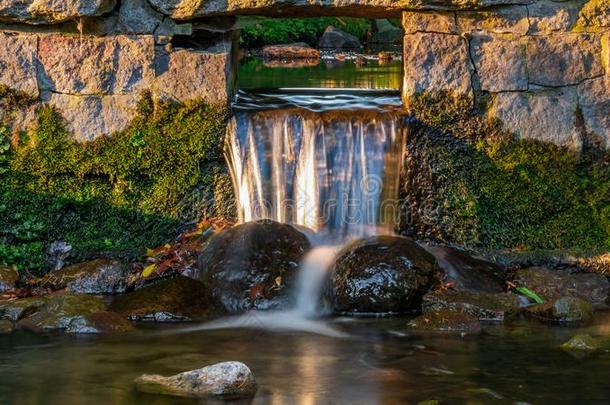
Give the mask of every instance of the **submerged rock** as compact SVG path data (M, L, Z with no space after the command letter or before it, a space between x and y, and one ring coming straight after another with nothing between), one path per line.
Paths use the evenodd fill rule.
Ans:
M510 315L518 312L519 304L517 296L513 294L507 293L489 294L491 293L476 293L464 291L453 291L447 290L426 294L423 298L423 303L422 305L424 313L442 310L447 310L466 313L482 321L493 321L500 322Z
M165 280L118 297L110 304L110 310L121 314L128 319L134 321L174 322L200 320L208 319L214 311L208 291L200 281L181 276L176 278Z
M220 363L168 377L157 375L143 375L136 379L135 383L138 390L149 393L173 395L178 396L204 398L209 397L234 398L244 398L251 397L257 392L257 384L251 371L245 364L234 361Z
M318 45L320 48L333 49L357 49L361 47L360 41L353 35L345 32L337 28L332 26L328 26L319 41Z
M105 310L105 306L101 298L88 295L67 293L63 293L50 297L44 305L36 312L19 322L19 326L35 332L43 332L61 330L69 330L78 324L82 324L83 318L93 313Z
M13 269L6 267L0 266L0 293L13 290L16 288L16 284L19 279L19 275L17 271Z
M0 301L0 319L10 320L15 322L34 313L44 306L47 301L47 297L27 297L29 298L24 298L13 300Z
M566 351L590 352L598 350L601 346L601 342L587 334L578 334L573 337L568 341L561 345L561 348Z
M291 44L287 44L266 46L262 50L263 59L303 59L318 60L320 57L320 53L318 50L311 47L305 43L295 43Z
M211 293L215 302L231 313L237 313L250 309L268 309L287 308L290 304L290 293L299 263L310 246L307 237L292 226L267 220L239 224L212 237L200 256L198 261L199 277Z
M596 308L605 308L607 305L610 287L608 280L602 274L588 273L581 273L571 274L565 271L555 270L551 270L539 267L530 267L517 272L515 283L520 286L524 286L533 291L545 300L552 300L564 296L571 296L579 298L588 302Z
M526 314L543 321L555 323L578 324L587 322L592 319L594 312L592 305L581 299L567 296L569 297L562 297L554 301L549 301L542 304L532 306L526 308Z
M14 323L8 320L0 320L0 335L13 333L12 332L14 331Z
M467 313L463 312L443 309L426 313L416 318L409 322L408 326L416 330L425 331L454 332L476 334L481 332L481 325L478 319Z
M387 236L379 236L358 241L346 247L339 255L331 270L331 299L334 310L340 313L400 313L419 309L422 297L437 280L435 259L410 238Z
M53 289L66 289L74 293L93 294L120 294L125 292L127 288L127 278L129 274L129 268L118 261L112 260L99 259L99 260L76 264L50 273L43 278L42 285Z
M494 263L473 257L467 253L456 249L444 246L424 246L425 249L436 258L444 282L452 284L452 289L462 291L493 293L506 292L506 284L500 277L505 271L502 267Z

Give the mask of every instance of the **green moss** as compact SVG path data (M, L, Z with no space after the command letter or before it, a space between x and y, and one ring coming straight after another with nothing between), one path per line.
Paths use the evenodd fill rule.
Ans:
M452 99L448 94L438 97L420 96L410 105L418 119L419 130L411 136L410 151L422 167L411 167L411 183L427 185L429 192L427 198L438 202L434 217L422 228L410 230L422 236L433 235L440 239L474 247L533 250L542 249L556 249L586 251L603 251L610 248L610 155L606 152L587 150L576 154L564 148L531 140L516 140L501 131L498 123L485 119L469 99Z
M224 215L231 215L230 193L216 185L228 182L221 150L227 115L227 109L194 102L184 104L160 103L155 105L148 95L140 103L139 113L127 129L110 137L103 137L89 143L79 143L71 139L60 116L50 106L40 109L36 130L10 139L6 127L0 131L0 263L35 270L44 268L44 251L50 242L63 239L73 246L73 258L77 260L100 255L112 255L130 257L141 254L143 248L164 242L174 236L178 225L209 215L215 215L220 209Z

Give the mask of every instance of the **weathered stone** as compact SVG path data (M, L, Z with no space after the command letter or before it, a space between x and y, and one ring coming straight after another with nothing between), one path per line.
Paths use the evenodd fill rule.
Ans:
M0 293L13 290L16 288L16 284L19 279L19 275L17 271L13 269L6 267L0 266Z
M56 108L62 117L73 138L80 141L90 141L100 136L107 136L124 129L136 115L136 110L140 95L134 94L107 96L81 96L52 93L43 93L42 100Z
M508 33L523 35L527 33L529 27L527 7L515 5L516 6L499 7L489 11L481 10L457 13L457 22L460 32L466 32L483 31L489 33L505 34Z
M154 78L154 41L152 36L136 36L132 37L123 35L104 37L86 37L55 35L47 35L40 38L38 53L40 64L38 71L40 89L64 94L93 95L103 95L132 93L150 86Z
M101 259L88 262L76 264L63 269L51 272L42 279L42 285L54 289L66 289L74 293L93 294L120 294L125 292L127 287L127 278L129 274L129 268L118 261Z
M455 13L451 12L420 11L404 11L402 18L402 23L405 34L410 34L420 32L451 33L457 33L458 31Z
M318 45L320 48L333 49L359 49L361 45L358 38L335 27L330 26L327 27L319 41Z
M9 334L13 332L14 330L14 323L8 320L0 320L0 335Z
M72 250L72 246L64 241L53 241L49 246L47 250L47 262L52 270L59 270L64 266L65 262L69 255Z
M240 224L213 236L199 258L198 265L200 278L212 293L216 302L230 313L237 313L250 309L269 309L288 308L292 297L290 288L294 283L299 263L311 245L305 235L289 225L266 220Z
M480 84L481 90L493 92L510 91L522 91L528 89L528 78L525 61L525 44L517 38L509 39L497 36L479 35L475 35L471 40L471 51L473 60Z
M592 352L598 350L601 346L601 342L597 339L594 338L589 335L585 334L580 334L574 336L568 341L561 345L561 348L566 351Z
M577 87L578 99L585 127L589 137L608 149L610 149L610 77L608 74L602 77L585 81Z
M528 93L518 92L499 93L495 95L490 111L490 115L501 120L505 129L524 139L531 139L568 147L578 151L582 146L582 135L576 121L577 99L575 88L564 88L559 89L540 90Z
M466 313L482 321L487 321L502 322L509 316L517 312L519 307L518 299L516 295L508 293L499 293L495 294L487 293L479 293L447 290L427 294L424 296L422 306L424 313L442 310L447 310Z
M199 281L181 276L177 278L159 282L118 297L110 305L109 310L116 312L133 321L179 322L208 319L214 310L211 304L209 291Z
M437 280L437 268L435 258L409 238L386 236L380 236L361 240L347 246L340 252L331 270L331 299L334 310L339 313L401 313L419 309L422 297Z
M22 22L34 24L39 24L56 23L76 19L81 17L98 16L111 11L115 5L115 0L17 0L0 0L0 21L9 22Z
M588 302L574 297L562 297L554 301L550 301L526 308L526 314L538 319L542 321L554 323L577 324L585 323L589 321L593 318L594 309Z
M477 334L481 332L481 325L478 319L472 316L467 313L448 310L441 310L426 313L410 321L408 327L421 331L431 331L455 333L460 333Z
M47 301L47 297L27 297L29 298L24 298L12 300L8 300L0 301L0 319L4 319L16 322L34 313L44 306Z
M429 33L417 33L404 36L404 63L405 69L403 90L405 98L423 92L432 92L448 90L461 94L471 94L471 78L472 68L469 57L467 40L456 35Z
M506 270L494 263L472 257L467 252L445 246L423 246L426 250L436 258L443 284L451 284L452 289L458 291L497 293L506 291L506 285L502 278Z
M39 93L36 75L36 67L37 37L33 35L7 35L0 32L0 84L7 86L8 88L22 92L28 95L36 97Z
M553 270L537 267L530 267L517 272L514 282L519 286L525 287L537 294L545 300L552 300L564 296L574 296L589 302L589 303L598 308L605 308L609 297L610 289L610 285L605 276L593 273L583 273L571 274L565 271Z
M147 0L131 0L127 1L122 1L119 13L119 21L122 31L135 34L152 34L160 24L163 19L163 15L153 10Z
M257 385L251 370L244 364L233 360L212 365L195 370L185 372L169 377L165 377L158 375L143 375L134 380L138 390L149 393L198 398L217 397L229 399L234 398L246 398L254 396L257 390Z
M268 59L309 59L318 60L320 57L320 52L304 43L295 43L293 44L277 45L267 46L262 49L263 58Z
M65 293L50 297L42 308L26 318L19 321L19 326L35 332L43 332L59 330L68 330L78 325L82 325L83 317L99 311L105 310L105 306L103 302L100 298L88 295Z
M155 92L160 98L178 101L185 101L193 99L201 99L210 103L227 103L233 93L235 72L231 56L231 42L222 42L219 51L204 51L181 49L170 51L163 49L158 52L155 64L155 68L157 76L153 88Z
M603 75L604 71L601 61L601 37L596 34L579 34L567 33L547 36L536 36L528 37L526 56L530 83L542 86L564 86L577 84L584 80Z
M606 0L589 0L581 9L574 29L577 31L590 31L594 32L599 31L600 28L606 28L610 27L610 3Z
M403 30L393 25L386 19L379 19L375 21L376 33L370 38L370 43L381 44L401 44L404 35Z
M134 330L133 325L122 316L116 313L107 311L98 311L72 319L67 328L65 333L80 334L93 334L122 333Z
M528 6L530 27L529 34L536 34L554 31L569 31L576 21L579 13L579 4L572 2L559 2L548 0L542 0L534 3Z

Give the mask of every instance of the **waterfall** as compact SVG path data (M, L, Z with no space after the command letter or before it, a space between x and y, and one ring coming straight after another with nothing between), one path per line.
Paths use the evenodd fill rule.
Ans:
M252 96L241 93L235 108L236 113L228 129L226 153L238 205L240 222L245 222L259 219L271 219L305 228L314 247L306 256L301 264L297 284L295 312L302 317L310 317L318 313L318 297L327 272L342 244L353 238L392 233L399 205L397 200L400 170L405 131L404 121L399 109L400 99L373 94L270 94Z
M349 110L337 109L321 95L306 104L262 110L238 109L229 127L226 152L239 209L239 219L243 222L266 218L308 228L338 243L350 238L392 232L398 207L397 200L404 131L402 116L394 109L374 104L369 109L360 96L358 108L350 105ZM325 107L313 111L312 105ZM347 103L340 99L339 107Z

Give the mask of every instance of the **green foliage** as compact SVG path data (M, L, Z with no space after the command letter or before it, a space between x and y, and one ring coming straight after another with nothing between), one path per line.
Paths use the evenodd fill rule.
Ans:
M313 46L317 45L318 40L326 28L331 25L356 36L361 40L365 40L367 33L372 29L371 20L355 18L322 17L308 18L276 18L254 17L242 17L239 22L243 28L241 33L240 44L246 48L260 48L267 45L292 43L297 42L305 42Z
M0 264L36 270L44 267L44 252L49 243L55 240L64 240L72 245L76 259L94 255L107 254L132 257L141 253L145 247L163 243L174 235L179 225L202 214L211 214L228 194L219 195L223 190L215 190L209 179L226 177L221 151L227 115L225 108L206 105L200 101L181 105L164 103L154 106L150 97L144 97L140 105L140 112L127 129L111 137L103 137L88 143L80 143L71 139L60 116L50 106L39 110L37 129L9 141L9 130L0 126Z
M438 201L442 211L437 222L431 226L442 239L474 247L523 249L527 250L546 249L559 249L584 251L602 251L610 249L610 154L588 149L579 154L553 145L531 140L515 139L500 130L499 124L482 117L469 99L454 99L448 94L437 98L421 96L413 100L412 109L426 129L424 135L413 141L421 143L416 160L430 163L426 168L433 191L432 199Z

